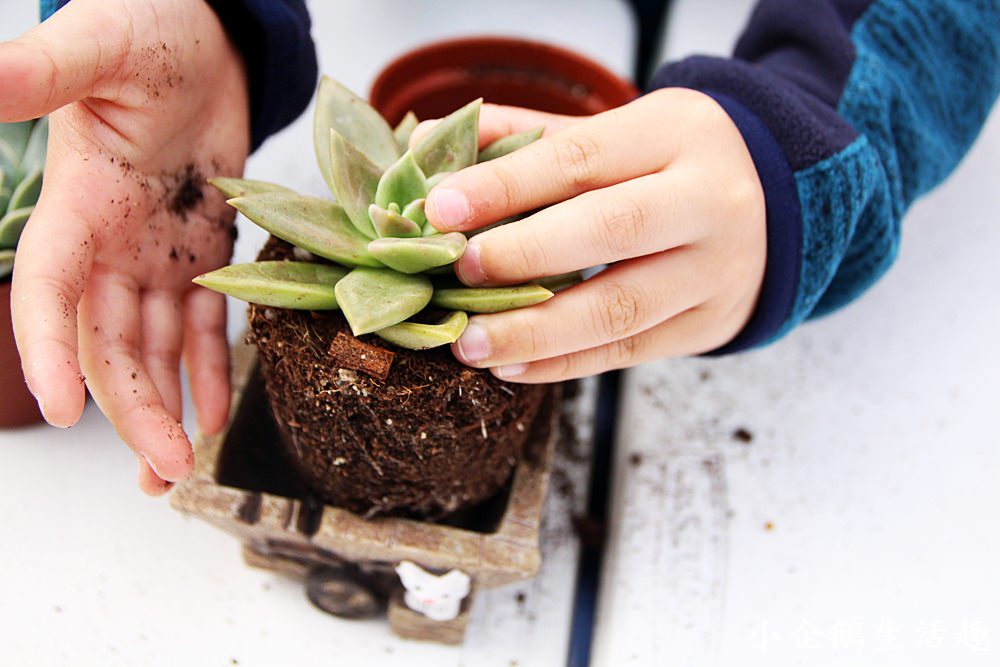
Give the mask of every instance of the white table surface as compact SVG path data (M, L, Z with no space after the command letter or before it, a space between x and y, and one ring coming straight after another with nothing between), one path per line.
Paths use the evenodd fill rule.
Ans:
M661 361L627 374L612 487L609 546L605 560L594 649L594 665L725 665L781 667L787 665L1000 665L1000 524L993 515L1000 504L1000 434L996 422L1000 400L1000 298L1000 109L952 179L913 208L904 224L901 254L892 271L863 298L829 318L805 326L767 349L731 358ZM745 0L683 1L676 8L666 54L673 59L697 49L724 53L750 4ZM742 428L753 437L749 443L733 436Z
M544 566L534 581L477 595L465 646L457 648L400 640L391 634L384 619L362 622L340 620L317 611L305 598L301 584L243 565L239 543L220 530L172 510L165 499L147 499L134 488L135 460L94 406L89 405L82 421L67 432L45 427L0 433L0 636L0 666L101 665L275 666L292 664L445 666L452 665L558 665L566 662L579 547L569 516L582 511L586 500L587 463L562 459L558 464L577 493L550 496L542 535ZM542 5L526 0L508 0L502 4L448 0L429 3L371 0L364 2L311 2L322 69L364 95L380 66L403 51L435 39L472 34L501 34L547 39L588 54L624 75L630 67L632 28L626 7L610 0L563 0ZM305 192L325 192L311 150L311 111L263 147L248 164L248 175L284 183ZM36 21L32 2L0 2L0 40L14 37ZM256 227L242 223L235 259L251 260L265 237ZM231 302L230 337L244 329L244 304ZM571 10L575 19L569 26L562 20ZM189 401L185 423L193 428Z

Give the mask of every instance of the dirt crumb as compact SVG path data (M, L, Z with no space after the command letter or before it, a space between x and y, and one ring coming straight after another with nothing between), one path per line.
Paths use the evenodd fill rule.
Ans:
M628 460L629 466L633 468L637 468L641 466L643 462L643 457L641 453L635 452L629 455Z
M206 183L206 179L200 170L192 163L188 163L176 176L176 185L169 196L168 211L186 221L189 212L200 204L204 198L203 189Z
M749 444L753 441L754 437L753 433L744 427L740 427L733 431L732 435L732 439L743 444Z

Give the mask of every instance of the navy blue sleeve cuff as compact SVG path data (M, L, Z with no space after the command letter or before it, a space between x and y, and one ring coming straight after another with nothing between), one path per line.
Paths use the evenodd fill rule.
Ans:
M208 0L208 4L212 7L245 60L250 96L252 150L256 150L266 138L288 125L298 117L307 106L314 92L318 76L318 68L314 44L310 35L311 21L303 0Z

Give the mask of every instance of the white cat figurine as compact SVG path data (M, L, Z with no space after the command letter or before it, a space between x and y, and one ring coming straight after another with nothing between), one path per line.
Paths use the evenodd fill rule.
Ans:
M470 593L471 579L467 574L459 570L452 570L443 575L438 576L428 572L415 563L403 560L395 569L406 591L404 601L409 608L435 621L450 621L458 616L462 600Z

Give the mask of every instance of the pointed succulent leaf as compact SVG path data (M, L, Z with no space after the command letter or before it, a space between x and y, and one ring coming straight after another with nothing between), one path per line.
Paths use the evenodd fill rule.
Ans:
M407 275L388 269L356 268L336 284L335 291L338 302L354 334L359 335L376 331L400 323L423 309L431 299L433 288L431 281L425 276Z
M8 179L7 172L0 168L0 216L3 216L7 211L12 189L8 187Z
M13 248L17 246L21 234L34 208L30 206L24 208L14 209L10 210L0 221L0 248Z
M316 255L350 266L378 266L382 265L366 250L369 239L356 230L341 207L327 200L302 195L277 192L270 192L232 199L227 202L245 215L250 220L275 236Z
M209 183L221 192L228 198L244 197L250 195L260 194L268 192L280 192L284 193L295 194L293 190L280 185L258 180L220 177L208 179Z
M382 171L379 167L370 161L364 154L335 130L330 130L331 174L334 193L338 202L344 209L356 229L369 238L376 238L376 233L368 214L368 207L374 200L376 191Z
M398 204L394 202L390 202L387 207L387 210L397 214L402 214L401 208Z
M13 210L32 207L37 203L41 191L43 172L39 169L37 169L24 178L12 192L8 205L9 210Z
M546 288L553 292L557 292L575 285L583 281L583 273L579 271L575 271L569 273L540 278L536 282Z
M14 173L18 172L23 154L30 138L33 122L28 121L13 123L0 123L0 169Z
M435 125L413 150L418 165L428 177L443 171L457 171L475 163L478 156L478 118L483 99L478 99L447 116Z
M532 143L541 137L544 129L540 127L500 138L489 145L479 152L478 157L478 162L480 163L501 157Z
M14 261L15 257L15 253L13 249L8 249L4 250L0 250L0 282L10 276L13 270Z
M465 250L467 243L465 236L457 232L422 238L385 238L372 241L367 248L374 257L387 266L403 273L414 274L451 264L459 258Z
M338 308L334 285L347 274L348 270L338 266L306 262L284 261L264 261L227 266L193 279L196 284L256 304L282 308L306 310L332 310Z
M20 161L20 168L22 173L26 174L38 169L40 170L44 168L48 139L48 130L49 126L48 117L43 117L34 123L29 139L27 143Z
M554 295L551 291L539 285L530 284L513 287L437 289L432 299L432 305L443 308L462 310L477 313L495 313L533 305L547 300Z
M394 162L401 154L392 130L380 114L367 103L345 87L329 77L323 77L318 88L314 118L314 147L322 175L333 191L334 185L331 173L330 131L334 130L357 148L373 163L384 169Z
M426 198L422 198L411 201L402 211L402 215L416 223L421 229L427 222L425 208Z
M462 335L468 323L468 317L465 312L457 311L450 314L438 324L434 325L406 322L382 329L376 332L378 336L400 347L415 350L427 349L453 343Z
M369 208L369 214L379 238L396 237L417 237L421 235L422 229L417 223L391 210L381 208L376 204L372 204Z
M431 190L439 184L454 172L450 171L444 171L433 175L428 178L428 189Z
M393 131L394 136L398 146L401 151L405 151L408 149L409 141L413 131L420 122L413 111L409 111L400 122Z
M374 202L381 207L386 208L390 203L394 203L402 207L417 199L425 198L429 190L426 178L414 159L412 152L408 151L384 172L378 182Z

